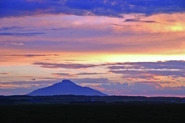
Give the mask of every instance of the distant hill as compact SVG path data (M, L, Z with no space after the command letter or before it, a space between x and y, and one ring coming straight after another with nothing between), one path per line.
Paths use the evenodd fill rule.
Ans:
M107 95L101 92L88 87L83 87L76 84L69 80L63 80L63 81L52 85L47 87L38 89L26 95L35 96L42 96L59 95L78 95L95 96L107 96Z

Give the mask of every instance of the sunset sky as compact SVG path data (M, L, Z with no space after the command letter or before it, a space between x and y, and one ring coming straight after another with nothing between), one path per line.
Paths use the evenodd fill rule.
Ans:
M146 96L176 96L185 97L185 0L0 0L0 95L15 95L26 94L36 89L50 85L68 78L79 85L91 87L110 95L123 95Z

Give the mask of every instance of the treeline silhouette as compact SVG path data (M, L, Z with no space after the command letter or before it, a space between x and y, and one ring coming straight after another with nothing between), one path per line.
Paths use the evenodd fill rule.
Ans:
M171 97L151 97L133 96L84 96L66 95L47 96L26 96L22 95L24 96L0 96L0 105L9 105L28 104L103 104L108 103L112 104L123 103L150 103L148 104L157 103L180 103L184 104L185 102L185 98Z

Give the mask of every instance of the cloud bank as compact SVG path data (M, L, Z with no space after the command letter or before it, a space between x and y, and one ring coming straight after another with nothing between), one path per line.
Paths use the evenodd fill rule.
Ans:
M148 0L150 1L142 0L90 0L82 0L78 1L74 0L15 0L1 0L0 3L0 17L6 17L25 16L29 15L48 14L57 14L61 13L66 14L71 14L84 16L85 15L107 16L123 17L122 14L135 13L142 13L146 15L150 15L158 13L165 13L184 12L185 10L185 1L183 0Z
M160 61L156 62L125 62L115 63L95 64L86 64L66 63L54 63L40 62L36 62L32 64L44 68L48 68L53 69L51 68L66 69L75 69L73 70L80 69L90 69L99 67L100 68L104 68L107 72L103 73L106 74L114 73L112 74L122 75L122 78L126 80L127 81L133 82L148 81L153 81L162 82L171 81L173 78L175 83L175 79L176 79L180 78L182 83L184 76L185 78L185 61ZM81 72L79 73L74 74L62 73L57 73L54 75L63 76L68 76L72 75L76 76L89 75L97 74L95 73L89 73Z

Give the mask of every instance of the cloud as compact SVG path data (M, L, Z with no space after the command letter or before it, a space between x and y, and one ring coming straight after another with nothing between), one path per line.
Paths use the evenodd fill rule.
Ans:
M165 61L149 62L128 62L111 64L109 65L114 65L116 66L111 66L108 68L113 69L175 69L184 70L185 68L185 61L181 60L180 61L176 60L172 61Z
M160 14L156 14L149 16L143 15L140 17L136 18L135 15L136 14L130 14L129 16L125 17L122 23L118 22L117 23L113 23L114 25L114 29L118 31L116 32L128 32L143 33L162 33L179 32L184 32L185 28L184 17L184 13L175 13L171 14L159 13Z
M22 16L30 15L47 14L57 14L62 13L66 14L83 15L114 16L118 17L122 17L122 14L135 13L143 13L147 15L149 15L159 13L169 13L180 12L184 12L185 9L183 5L185 4L184 0L172 1L166 0L160 1L162 0L154 0L150 1L142 0L123 0L125 1L119 0L121 1L115 0L108 0L104 1L98 0L83 0L79 1L73 0L44 0L46 1L30 0L1 0L0 5L0 17Z
M4 31L15 30L23 29L23 27L15 26L13 26L7 27L4 26L0 28L0 31Z
M0 82L0 95L23 95L31 92L32 91L37 89L40 88L46 87L53 84L57 82L59 82L62 80L46 80L40 81L36 80L34 81L22 81L6 82Z
M36 62L34 63L33 64L33 65L37 65L42 67L45 68L58 68L73 69L82 69L83 67L83 69L87 68L96 67L99 65L91 64L82 64L68 63L55 63L41 62Z
M46 33L40 32L32 32L28 33L30 32L26 33L21 33L7 32L2 32L4 33L0 33L0 36L33 36L42 35Z
M119 95L142 96L183 96L184 98L185 94L184 96L185 91L185 87L184 86L178 87L168 87L170 86L164 87L161 86L157 83L155 82L151 83L143 82L141 83L134 83L130 84L126 83L119 83L103 84L99 87L102 88L104 88L105 91L104 92L111 95Z
M125 79L145 79L157 80L156 76L157 77L161 76L168 77L176 78L180 77L184 78L185 76L185 61L161 61L157 62L131 62L119 63L112 65L109 66L110 72L117 74L122 74Z
M72 77L76 77L76 74L64 73L53 73L51 74L56 76L63 77L68 77L68 78Z
M9 73L4 72L0 72L0 75L8 75Z
M101 16L89 16L59 15L53 15L31 16L16 18L1 18L2 25L6 27L18 26L24 29L20 31L16 30L10 32L8 31L5 32L12 33L19 33L42 32L46 33L42 35L30 36L2 36L1 40L5 42L19 42L24 44L24 47L20 48L25 52L29 50L35 49L35 51L50 52L56 51L57 52L89 52L97 52L101 54L105 53L110 54L108 53L133 54L185 54L184 41L185 36L184 34L185 28L184 24L185 14L183 13L177 13L173 14L160 14L149 16L142 16L139 20L143 22L123 22L124 20L129 18L134 19L134 13L131 18L129 14L123 18L125 19L109 17ZM10 46L6 48L14 48L19 51L21 49L18 47L12 47ZM158 23L145 23L150 21L156 22ZM174 20L173 22L169 22L168 19ZM113 24L120 25L118 26L113 25ZM57 27L59 30L55 30ZM62 31L58 31L62 28Z
M93 64L86 64L66 63L55 63L39 62L33 63L33 65L37 65L44 68L49 68L53 69L57 68L61 68L71 70L67 72L62 73L64 72L53 73L53 75L55 75L58 77L70 78L79 77L86 77L84 76L92 77L97 76L101 77L101 75L105 75L106 77L119 78L120 81L121 79L123 83L129 81L130 83L137 82L147 81L148 82L156 82L166 86L167 84L166 82L173 84L175 86L180 85L184 85L183 80L185 76L185 61L160 61L156 62L127 62L113 63ZM99 69L105 71L103 72L94 72L86 71L88 72L79 71L74 72L73 70L78 69L87 69L85 68Z
M100 67L107 67L108 71L112 73L119 74L123 75L123 77L128 78L139 79L137 78L144 79L149 79L158 80L156 77L162 76L167 77L177 78L180 77L185 77L185 61L159 61L157 62L127 62L113 63L95 64L85 64L67 63L53 63L41 62L37 62L33 63L33 65L37 65L44 68L56 68L75 69L79 69L83 68L83 69L87 68ZM95 72L91 73L81 72L83 73L79 73L73 74L77 76L80 75L91 75L106 74L104 73L97 73ZM58 75L66 76L70 74L68 74L58 73Z
M0 55L1 56L15 57L39 57L52 56L58 56L58 54L13 54L9 55Z
M23 88L16 88L12 89L0 89L0 95L6 95L4 96L13 95L24 95L30 93L32 90L33 92L33 89Z
M77 73L77 75L96 75L105 74L107 73L98 73L94 72L90 73L82 72L84 73Z
M6 46L10 45L15 46L23 46L24 44L25 43L13 42L4 42L3 45Z
M124 23L125 22L137 22L150 23L158 23L155 21L147 20L143 21L145 20L133 19L125 19ZM119 26L119 25L118 24L118 26Z
M88 72L90 73L86 72L82 72L84 73L73 73L75 74L69 73L51 73L54 75L61 77L68 77L68 78L72 77L75 78L73 77L83 76L87 76L98 75L105 74L107 73L102 73L90 72L92 73Z
M22 87L25 85L29 85L31 87L33 85L38 85L38 84L42 86L44 86L48 85L53 84L58 81L61 81L56 79L57 80L52 79L54 80L42 80L38 81L40 80L32 81L20 81L6 82L0 82L1 86L1 87L5 85L11 85L12 87L13 88L17 86Z
M61 31L69 29L67 28L53 28L50 30L57 31Z
M111 81L107 78L72 78L71 80L76 83L82 84L86 83L87 84L100 84L107 83L111 83Z

